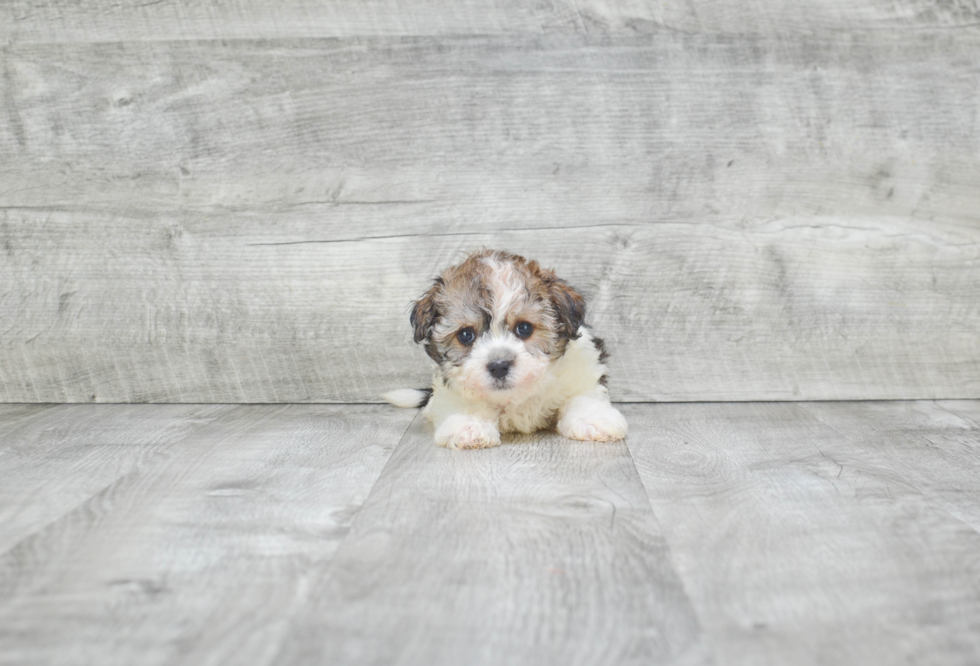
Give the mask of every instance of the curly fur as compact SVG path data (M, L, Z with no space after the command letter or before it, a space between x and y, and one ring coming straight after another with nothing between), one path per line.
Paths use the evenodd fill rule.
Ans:
M579 292L536 262L507 252L484 250L445 270L414 305L410 319L416 340L439 366L424 413L434 426L436 443L453 448L481 448L500 444L500 432L531 432L555 426L562 435L574 439L609 441L625 438L627 427L623 417L610 403L605 386L604 347L584 326L585 302ZM403 389L383 396L395 405L407 406L420 396L408 396Z

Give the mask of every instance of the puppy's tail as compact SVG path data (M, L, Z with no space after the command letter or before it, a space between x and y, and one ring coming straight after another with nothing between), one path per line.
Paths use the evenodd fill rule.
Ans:
M433 389L397 389L381 395L381 398L397 407L404 408L419 408L425 406L431 397Z

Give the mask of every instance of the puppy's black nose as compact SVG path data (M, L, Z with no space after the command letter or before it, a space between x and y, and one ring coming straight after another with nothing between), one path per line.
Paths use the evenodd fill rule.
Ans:
M491 375L497 379L502 379L507 375L512 364L512 361L502 360L494 361L488 364L488 369Z

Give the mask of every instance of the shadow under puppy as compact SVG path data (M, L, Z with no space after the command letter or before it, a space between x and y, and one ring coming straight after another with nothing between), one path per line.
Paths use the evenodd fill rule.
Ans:
M405 389L390 392L381 397L401 408L425 406L424 413L434 426L436 444L463 449L499 446L501 432L529 433L552 426L564 437L579 440L612 441L624 438L628 427L622 414L611 405L605 385L602 343L584 327L585 301L577 291L535 261L502 251L484 250L445 270L415 304L411 314L415 343L424 342L426 352L439 365L431 391Z

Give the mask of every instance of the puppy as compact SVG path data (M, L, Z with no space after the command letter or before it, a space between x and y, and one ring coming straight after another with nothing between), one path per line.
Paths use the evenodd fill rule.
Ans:
M445 271L413 306L410 318L416 343L422 343L429 356L439 365L431 391L403 389L385 394L382 398L399 407L425 407L424 414L434 424L436 444L464 450L499 446L501 432L529 433L553 426L562 436L577 440L612 441L624 438L628 427L622 414L611 405L605 385L606 371L602 342L584 327L585 304L581 295L552 272L520 256L501 251L483 250Z

